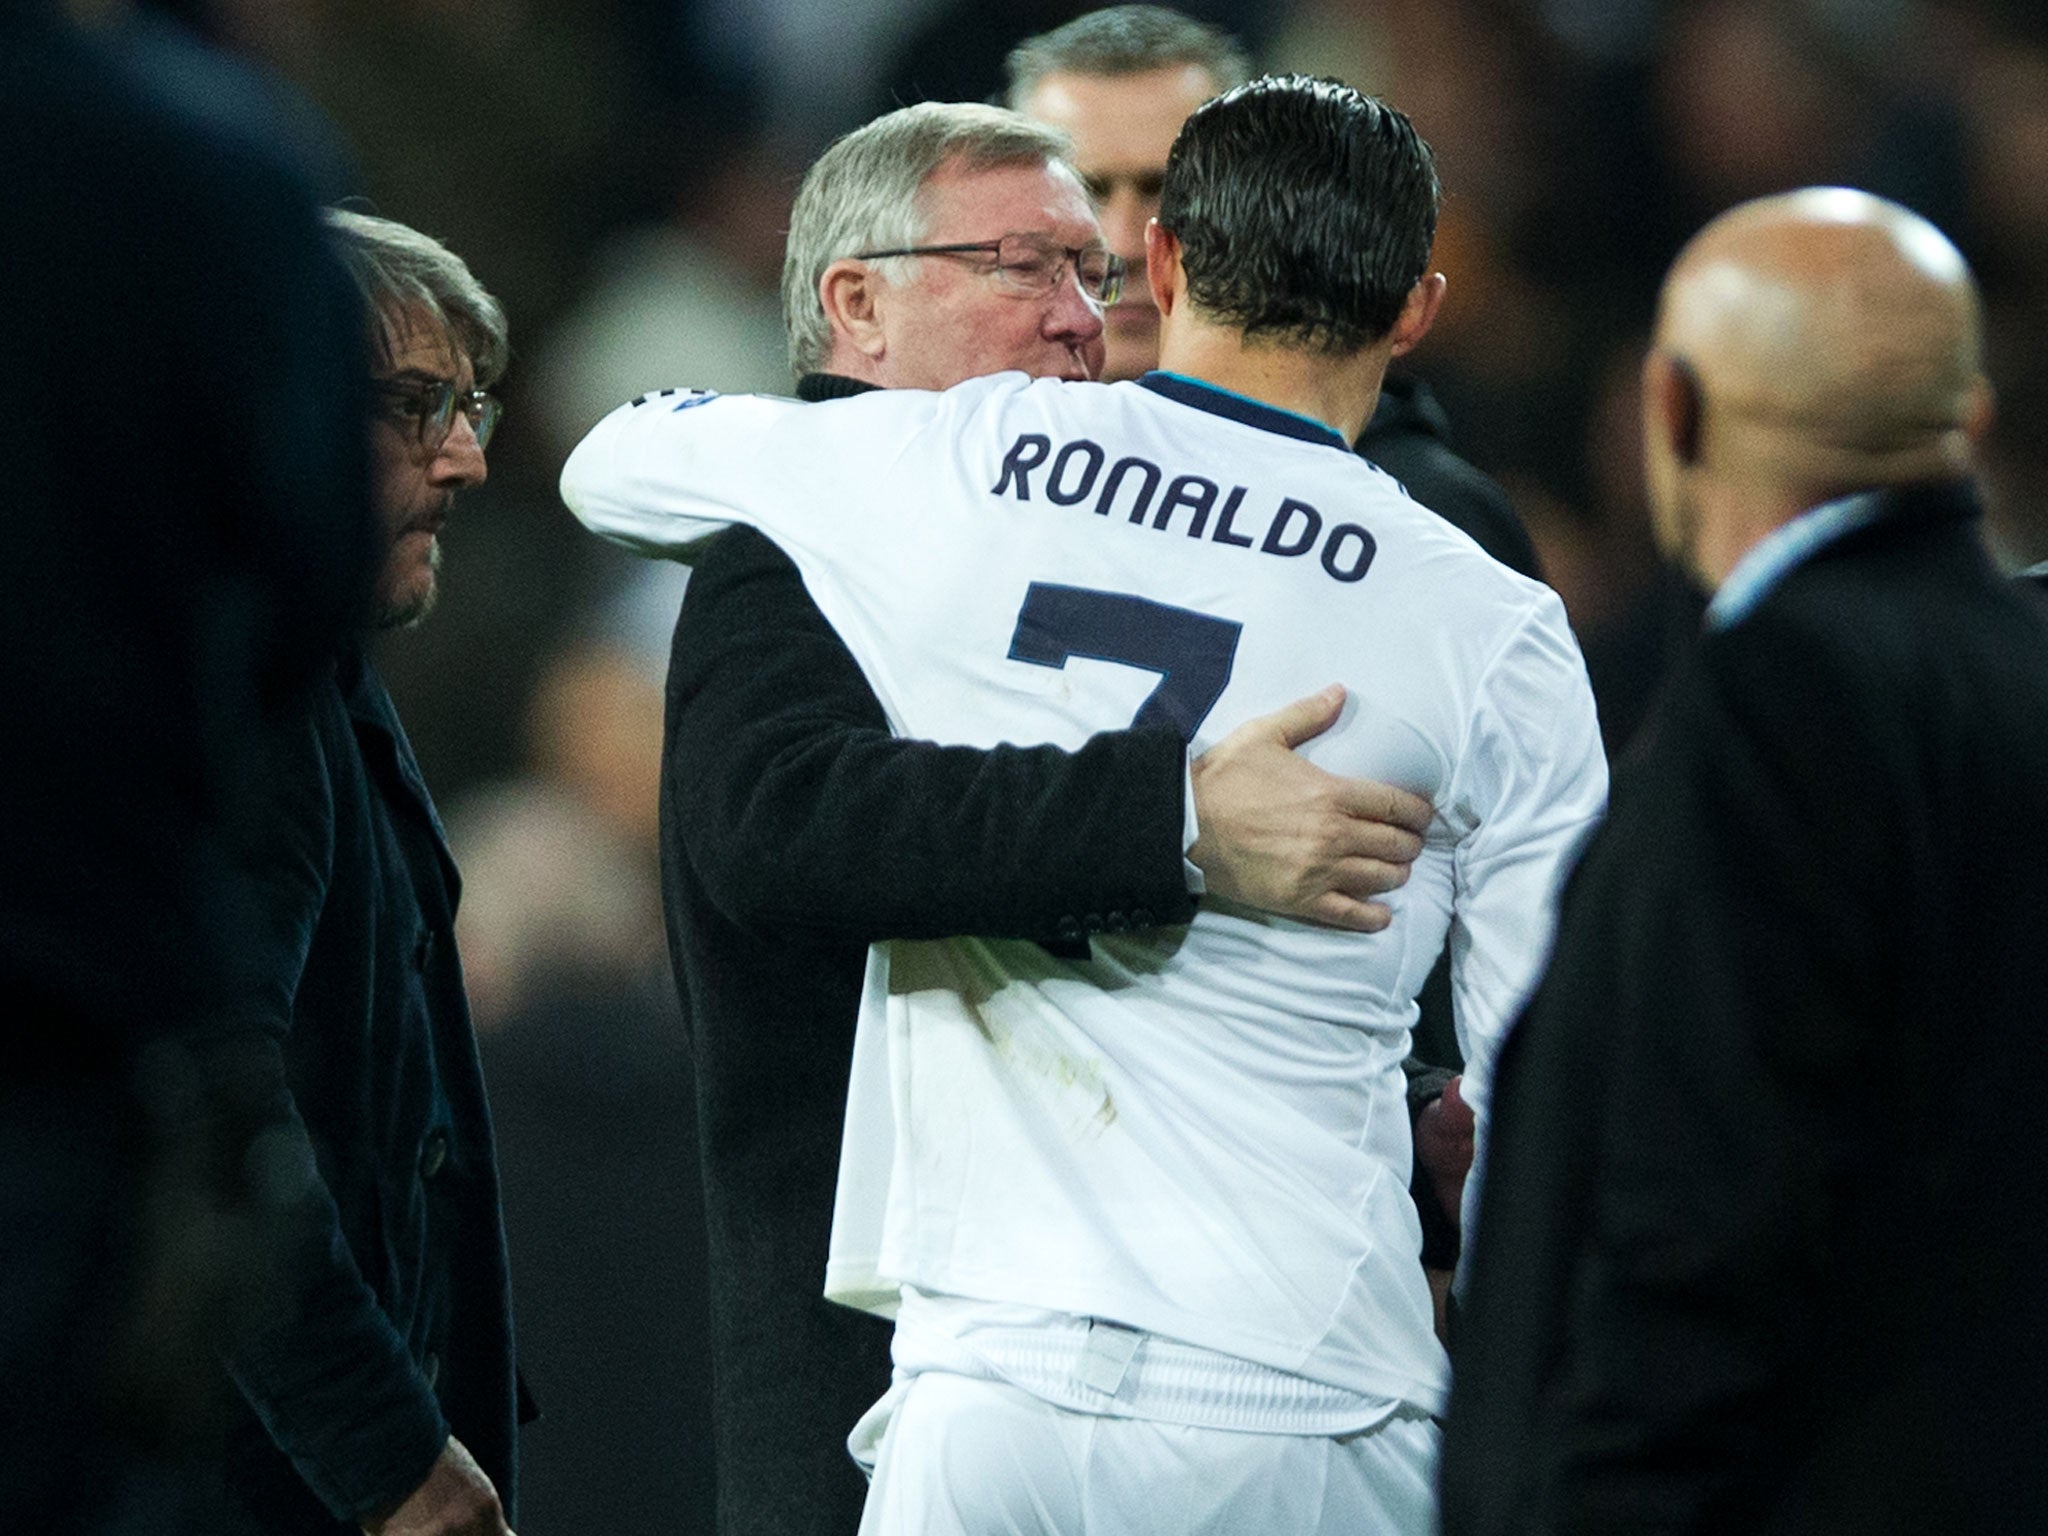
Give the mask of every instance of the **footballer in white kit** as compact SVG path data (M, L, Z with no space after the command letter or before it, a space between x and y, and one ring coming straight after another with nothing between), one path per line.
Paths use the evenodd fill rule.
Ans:
M1006 373L936 394L903 390L823 403L669 392L620 408L579 445L562 474L564 499L591 529L645 554L679 557L732 522L750 523L781 545L866 673L897 734L974 746L1084 740L1135 721L1173 723L1197 754L1243 722L1336 680L1350 695L1341 722L1302 750L1330 772L1393 782L1431 799L1438 816L1383 933L1340 932L1208 901L1188 927L1090 933L1068 958L1023 940L899 941L875 948L857 1035L828 1292L897 1318L898 1385L856 1436L883 1459L864 1529L1342 1529L1427 1530L1435 1427L1447 1376L1420 1259L1403 1072L1417 994L1448 933L1467 1089L1485 1134L1487 1068L1546 956L1562 869L1604 804L1605 768L1585 669L1556 595L1498 564L1363 459L1329 425L1194 378L1158 372L1132 384L1065 384ZM972 1512L986 1470L936 1450L921 1467L892 1467L892 1416L910 1423L922 1377L1024 1440L1049 1425L1028 1521ZM1189 120L1280 110L1279 130L1380 135L1411 156L1420 142L1392 109L1322 83L1268 80L1222 98ZM1109 1440L1117 1476L1073 1471L1113 1421L1146 1425L1152 1440ZM1169 364L1177 328L1215 320L1172 295L1162 306ZM1289 1437L1338 1464L1297 1465ZM1308 347L1306 369L1338 366Z

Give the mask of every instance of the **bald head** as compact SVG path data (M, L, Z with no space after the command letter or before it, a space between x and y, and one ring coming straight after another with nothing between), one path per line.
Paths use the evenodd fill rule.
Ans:
M1812 505L1852 491L1967 474L1972 462L1971 440L1989 423L1989 392L1981 371L1981 325L1975 285L1960 252L1931 224L1895 204L1847 189L1811 189L1743 204L1710 224L1683 250L1665 282L1653 353L1646 367L1646 442L1660 538L1714 585L1749 544Z

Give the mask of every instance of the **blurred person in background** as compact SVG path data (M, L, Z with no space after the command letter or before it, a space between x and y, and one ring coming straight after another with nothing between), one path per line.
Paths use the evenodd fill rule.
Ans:
M594 255L588 280L522 368L555 463L618 401L682 378L703 379L708 387L737 391L773 390L789 381L778 286L791 194L802 164L787 166L739 105L729 105L722 121L692 121L686 168L678 166L657 218L609 237Z
M2048 1092L2037 953L2048 924L2048 625L2031 593L1996 576L1978 537L1977 452L1992 417L1976 288L1962 256L1934 226L1898 205L1847 189L1811 189L1745 204L1707 225L1672 267L1642 379L1645 448L1658 541L1713 597L1566 892L1553 962L1501 1057L1487 1191L1460 1328L1442 1475L1444 1532L2038 1531L2048 1519L2048 1339L2038 1300L2048 1277L2048 1165L2039 1154L2038 1107Z
M291 1114L312 1146L299 1172L293 1245L268 1305L229 1352L229 1371L245 1400L221 1463L221 1530L278 1533L362 1528L376 1536L502 1536L513 1507L519 1396L492 1130L452 932L459 883L435 811L389 697L362 650L366 632L341 645L295 734L274 759L258 874L268 897L262 998L283 1041ZM364 303L355 355L368 354L372 483L384 554L372 591L367 629L388 632L420 623L438 595L439 535L459 494L482 483L498 402L488 393L508 355L503 312L457 256L409 227L359 213L330 210L327 230Z
M0 989L9 1013L0 1076L0 1520L36 1532L213 1532L204 1497L231 1405L218 1354L271 1292L296 1149L275 1108L283 1070L259 1000L249 937L265 923L264 892L242 863L263 834L264 763L339 640L357 625L381 545L371 518L360 307L319 226L324 171L295 156L316 116L290 93L172 26L141 27L120 4L91 5L92 31L51 0L0 0L0 264L16 293L0 313L0 454L8 480L0 542Z
M664 943L656 845L662 687L638 656L606 638L578 638L546 666L524 720L525 764L519 772L470 790L447 803L448 840L464 876L456 933L488 1078L502 1180L508 1246L519 1256L516 1289L520 1367L549 1406L546 1419L520 1443L520 1522L531 1529L651 1536L710 1531L714 1517L706 1242L687 1045Z
M2031 47L2016 24L2006 33L1987 30L1979 50L1967 60L1962 103L1972 157L1968 182L1973 240L1967 247L1985 290L1988 371L1999 389L2002 430L1995 432L1987 455L1987 533L1996 556L2006 565L2032 566L2048 558L2048 441L2034 428L2048 408L2048 49L2041 46L2048 31L2036 16Z
M719 1531L844 1533L858 1522L866 1488L846 1449L846 1433L889 1384L888 1327L822 1296L859 995L869 941L897 934L1016 933L1077 953L1097 929L1183 922L1194 912L1190 859L1213 891L1336 920L1383 922L1364 902L1403 879L1429 808L1391 788L1338 781L1291 754L1290 742L1328 726L1333 710L1247 728L1191 769L1178 733L1158 727L1104 734L1078 754L1006 748L984 753L893 740L876 695L783 554L757 533L724 534L698 563L674 633L662 785L662 869L671 949L691 1038L710 1247ZM846 137L812 167L796 200L785 266L785 316L799 396L814 401L896 386L933 388L1003 368L1079 380L1098 369L1111 264L1060 134L994 107L925 105L891 114Z
M625 975L665 963L656 856L659 767L661 690L631 653L605 638L572 640L548 662L527 706L523 730L524 764L518 774L471 790L450 804L445 818L466 886L457 925L471 1007L480 1032L489 1033L553 986L549 973Z
M1236 42L1216 27L1162 7L1127 5L1094 11L1053 31L1023 40L1008 56L1008 106L1061 129L1072 139L1072 160L1095 199L1106 242L1136 273L1143 268L1145 226L1156 216L1168 150L1193 108L1250 78L1249 62ZM1159 318L1148 284L1131 281L1106 313L1104 381L1133 379L1157 366Z

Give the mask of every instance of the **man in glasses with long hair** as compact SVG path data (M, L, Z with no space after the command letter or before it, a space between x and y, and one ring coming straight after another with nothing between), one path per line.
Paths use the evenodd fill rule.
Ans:
M277 1179L291 1179L293 1240L227 1361L241 1398L222 1464L222 1528L240 1533L363 1529L377 1536L504 1536L511 1517L519 1404L494 1144L452 928L458 887L436 814L394 707L358 639L344 645L272 774L273 814L261 851L266 920L248 941L261 958L261 1002L280 1041L290 1098L278 1106ZM499 404L488 392L508 357L504 313L457 256L407 226L360 213L329 210L328 234L363 302L370 381L369 462L385 554L371 589L367 628L379 631L418 623L435 600L440 533L457 495L482 483Z

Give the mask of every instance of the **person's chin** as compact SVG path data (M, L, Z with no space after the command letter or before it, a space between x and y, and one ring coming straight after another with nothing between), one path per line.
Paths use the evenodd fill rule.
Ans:
M1111 337L1150 342L1157 338L1158 326L1158 311L1150 304L1120 303L1107 311L1104 317L1106 331Z
M1156 327L1158 316L1157 308L1152 303L1123 299L1105 311L1105 319L1114 329L1150 329Z
M430 614L438 598L438 585L430 580L424 584L388 598L380 598L373 612L373 628L384 631L405 629L417 626Z
M426 554L381 584L372 604L372 625L379 630L403 629L417 625L430 613L438 597L439 548L437 540L429 543Z

